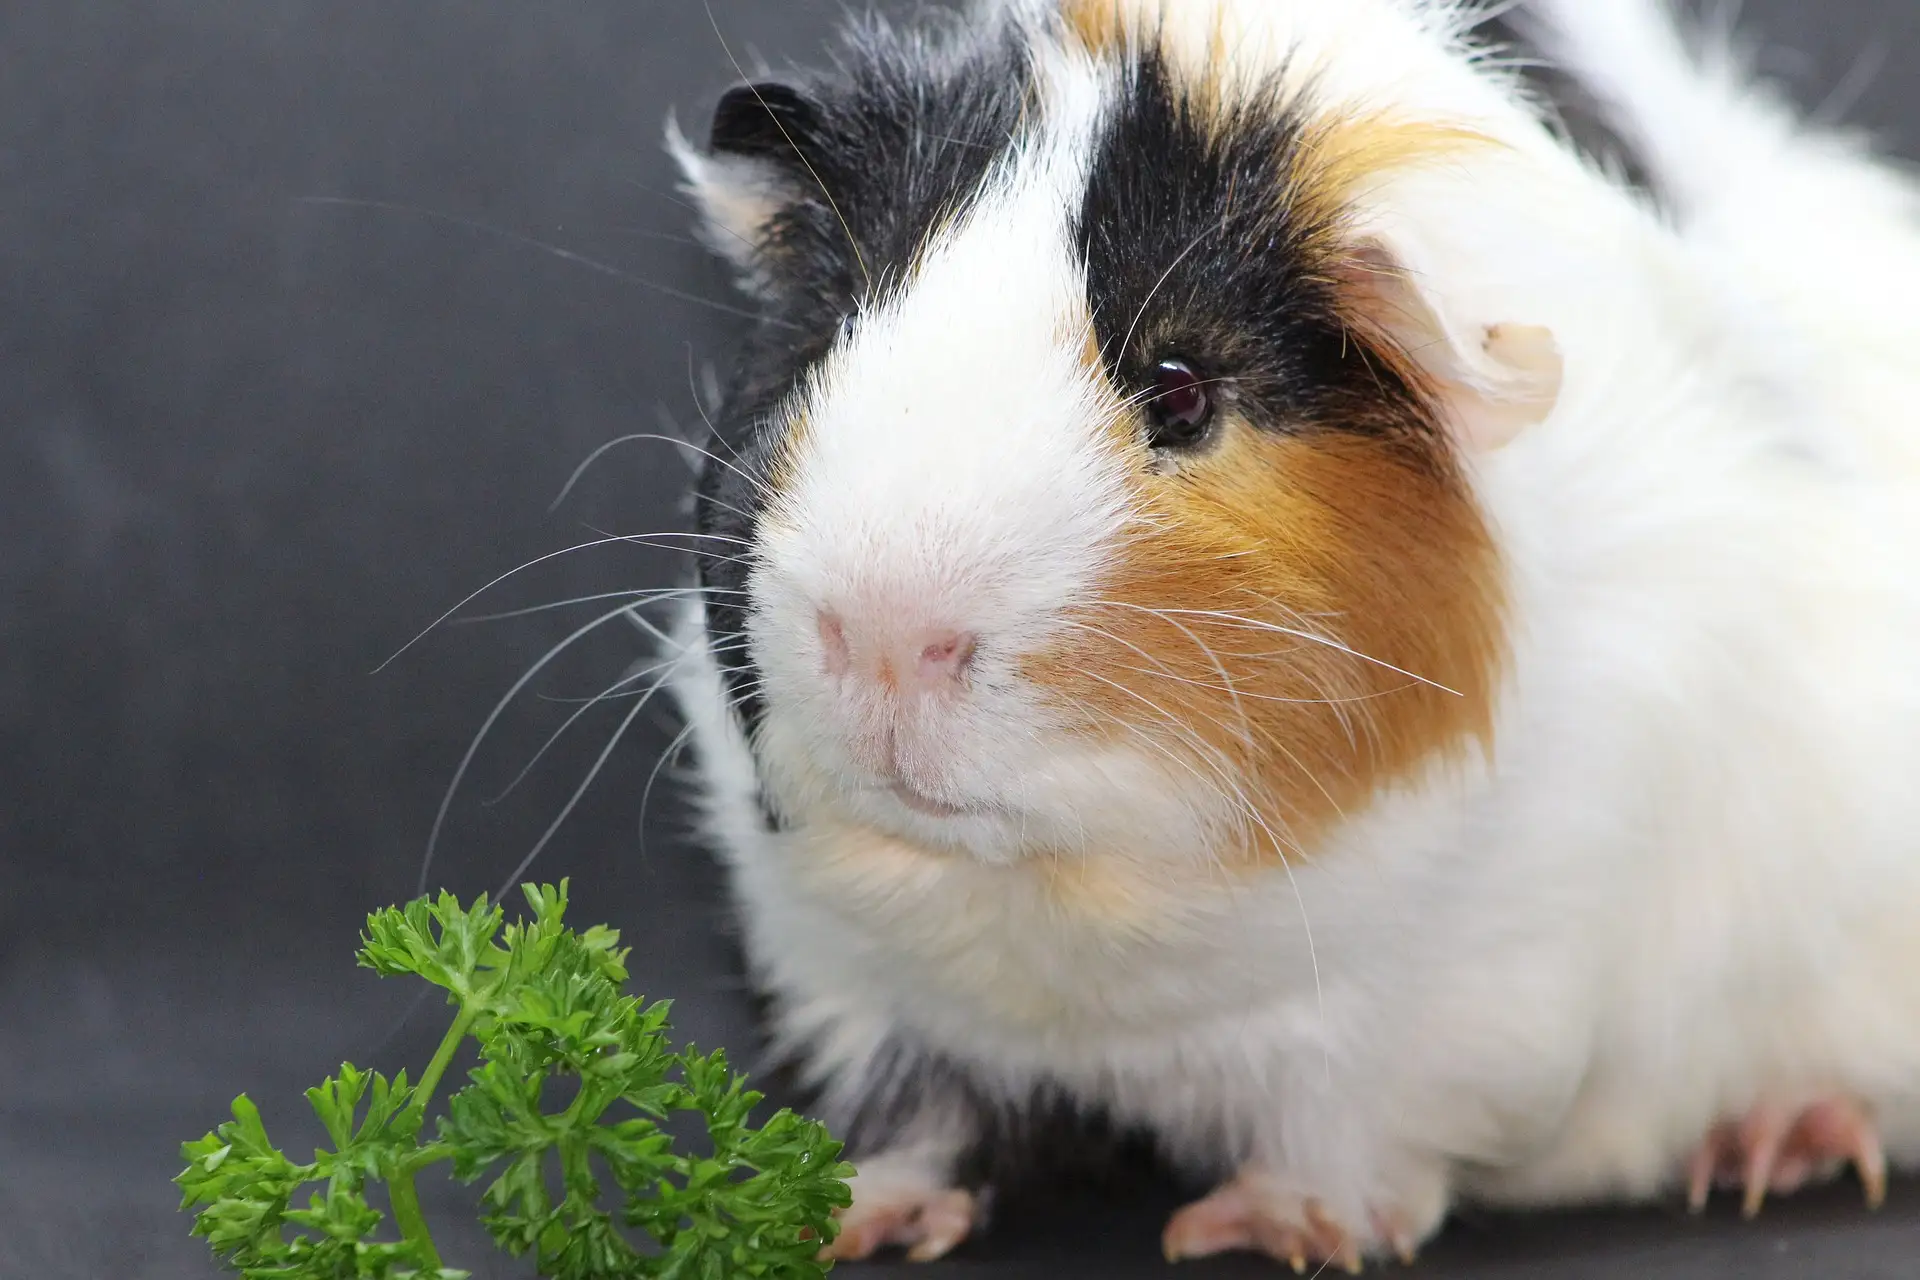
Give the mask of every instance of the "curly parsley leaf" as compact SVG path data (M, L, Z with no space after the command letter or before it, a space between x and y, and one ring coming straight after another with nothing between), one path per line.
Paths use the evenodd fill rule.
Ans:
M834 1213L850 1200L839 1145L819 1124L783 1110L756 1128L750 1116L761 1099L717 1052L673 1051L668 1040L668 1006L624 994L626 952L612 929L573 930L564 925L568 885L525 887L528 915L511 922L483 897L467 907L447 893L372 914L363 937L359 962L383 976L414 975L444 989L457 1014L417 1085L346 1065L306 1095L333 1146L298 1165L272 1144L257 1109L245 1095L235 1101L232 1120L183 1149L183 1208L198 1208L194 1231L248 1280L457 1280L468 1273L443 1266L419 1208L413 1180L422 1169L446 1161L461 1181L482 1182L482 1221L499 1246L558 1280L706 1280L723 1276L815 1280L827 1270L817 1252L835 1233ZM434 1141L422 1141L429 1106L458 1047L472 1039L482 1059L436 1119ZM707 1130L704 1155L678 1150L664 1125L674 1113L697 1113ZM393 1226L370 1198L371 1187L383 1187Z

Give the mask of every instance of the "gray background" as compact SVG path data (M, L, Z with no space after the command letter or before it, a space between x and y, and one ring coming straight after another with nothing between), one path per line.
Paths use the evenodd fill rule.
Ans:
M176 1143L219 1120L232 1093L249 1088L288 1137L301 1137L298 1091L344 1057L419 1064L438 1031L433 1007L390 1036L411 994L351 967L352 938L367 907L409 897L440 792L488 706L583 615L576 610L438 631L378 676L372 668L445 608L504 569L597 535L672 528L686 473L670 448L636 443L609 454L556 514L545 510L577 462L612 437L697 415L690 374L723 354L737 320L642 283L725 301L724 279L689 242L657 137L670 106L698 127L732 68L698 0L148 0L10 0L0 8L0 979L0 1277L203 1277L213 1268L171 1205ZM1847 1187L1778 1207L1757 1227L1660 1211L1457 1224L1421 1267L1420 1275L1907 1276L1920 1270L1920 1185L1868 1219ZM673 730L664 717L637 725L538 868L578 878L583 915L624 926L644 985L678 998L678 1026L701 1043L753 1043L707 862L684 841L671 783L654 794L640 842L642 786ZM594 714L509 797L487 807L555 725L640 653L637 633L609 629L553 669L497 726L451 819L434 879L468 894L492 888L562 808L614 724ZM1829 98L1910 155L1920 153L1920 8L1910 0L1751 0L1767 66L1810 103ZM1157 1275L1156 1231L1176 1191L1154 1183L1101 1201L1006 1206L999 1230L927 1275ZM677 578L672 555L626 544L564 555L529 569L482 602L501 610ZM713 17L741 59L810 56L832 7L787 0L713 0ZM449 1232L449 1250L484 1275L525 1275ZM1187 1268L1197 1275L1273 1275L1245 1260ZM563 259L535 242L593 257L610 271ZM381 201L381 209L310 202L308 196Z

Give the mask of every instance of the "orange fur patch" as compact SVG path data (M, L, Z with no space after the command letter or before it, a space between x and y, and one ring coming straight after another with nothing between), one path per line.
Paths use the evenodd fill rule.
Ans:
M1086 51L1098 55L1113 56L1125 53L1134 38L1136 3L1123 7L1121 0L1066 0L1061 6L1061 16L1065 31Z
M1219 447L1168 475L1141 474L1142 519L1100 604L1080 611L1071 641L1032 664L1031 673L1081 716L1084 728L1169 755L1176 775L1231 799L1248 837L1244 851L1262 857L1301 855L1330 820L1361 810L1371 796L1445 755L1490 740L1492 703L1502 657L1500 570L1488 531L1456 470L1415 434L1376 436L1329 431L1293 437L1233 423Z
M1408 119L1383 112L1361 115L1332 114L1307 127L1291 189L1284 196L1299 217L1315 225L1333 227L1344 223L1353 203L1364 195L1369 184L1414 168L1446 161L1471 151L1500 145L1483 133L1454 123Z

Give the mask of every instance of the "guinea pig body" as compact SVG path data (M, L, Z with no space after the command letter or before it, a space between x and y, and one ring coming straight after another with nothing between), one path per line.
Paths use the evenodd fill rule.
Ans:
M1455 1203L1572 1204L1742 1183L1749 1204L1853 1162L1877 1198L1888 1162L1920 1161L1920 602L1920 323L1901 304L1920 288L1914 193L1860 152L1800 126L1717 61L1688 54L1657 3L1542 5L1542 40L1604 103L1653 173L1664 210L1575 155L1473 37L1471 8L1416 0L996 0L948 30L857 34L833 77L733 91L704 150L674 141L715 243L761 306L701 489L705 595L680 620L674 678L699 757L709 835L731 871L754 975L771 997L776 1048L801 1066L860 1169L835 1256L900 1244L935 1257L975 1225L972 1152L1057 1103L1148 1131L1175 1162L1222 1185L1167 1226L1172 1257L1243 1248L1339 1262L1417 1249Z

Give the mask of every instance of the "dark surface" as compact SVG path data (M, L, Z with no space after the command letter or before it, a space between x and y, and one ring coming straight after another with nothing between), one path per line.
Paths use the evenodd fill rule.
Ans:
M494 698L592 607L437 632L377 677L370 671L442 610L501 571L606 531L635 535L673 526L685 472L671 447L637 441L604 457L556 515L544 511L577 463L608 439L697 415L689 374L726 351L732 320L638 282L725 301L723 274L690 244L657 138L669 105L698 125L733 70L696 0L332 0L9 0L0 24L0 870L0 1279L211 1277L168 1186L178 1141L204 1131L244 1087L291 1136L304 1088L345 1056L418 1066L438 1032L431 1006L382 1048L411 993L351 967L352 938L365 908L409 896L441 791ZM1759 1227L1664 1212L1464 1222L1450 1229L1419 1275L1907 1276L1920 1273L1920 1186L1907 1184L1875 1219L1843 1188L1777 1207ZM543 876L575 875L581 914L624 926L646 985L678 999L678 1026L701 1043L751 1044L751 1015L728 956L714 874L681 837L670 782L653 794L644 849L637 834L646 782L673 729L644 716L538 864ZM494 887L562 809L624 710L588 716L507 800L485 807L572 708L550 700L597 692L641 652L638 633L616 626L555 665L496 726L448 823L434 879L469 894ZM1777 47L1766 61L1810 102L1838 91L1849 115L1920 151L1920 8L1905 0L1751 1L1748 18ZM1161 1274L1155 1238L1174 1191L1157 1187L1096 1204L1004 1205L998 1230L934 1274L1052 1277ZM482 602L497 610L677 579L673 555L619 543L536 564ZM831 16L827 4L714 0L714 14L741 59L810 55ZM449 1238L449 1250L485 1276L525 1275ZM1861 93L1848 71L1877 47L1884 68ZM1272 1275L1268 1266L1232 1261L1194 1275ZM612 266L601 272L535 246L536 239ZM300 202L313 196L383 201L381 209Z

